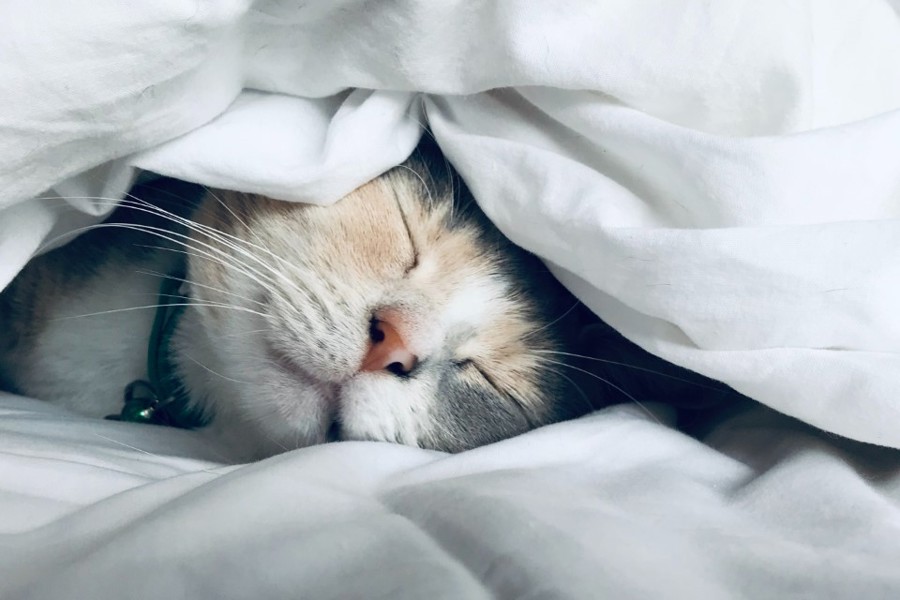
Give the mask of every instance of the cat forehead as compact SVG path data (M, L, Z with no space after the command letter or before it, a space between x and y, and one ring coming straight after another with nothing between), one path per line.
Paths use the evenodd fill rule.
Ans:
M493 236L484 236L486 224L460 213L450 187L439 185L430 190L421 185L421 181L402 169L361 189L371 202L400 203L406 215L406 223L418 254L418 264L409 274L408 285L429 297L434 311L432 323L451 338L457 333L462 334L462 343L455 348L460 358L478 358L515 364L518 358L529 354L529 340L539 343L534 331L539 327L531 304L518 292L517 273L508 259L517 249Z
M386 303L394 299L415 312L426 308L429 315L414 319L424 326L420 318L425 318L445 333L467 332L482 343L477 344L480 353L487 353L499 348L510 350L529 330L527 315L531 309L516 291L515 272L504 260L515 249L484 235L483 225L459 214L452 194L446 186L425 187L422 181L404 169L382 176L365 184L332 206L317 206L286 203L259 197L244 197L244 208L258 225L245 235L262 240L292 263L303 263L315 269L318 277L357 282L357 291L376 290L405 271L414 246L417 264L400 279L388 285L397 295L387 292ZM230 210L211 204L226 219L231 216ZM425 302L416 308L414 298L420 298Z

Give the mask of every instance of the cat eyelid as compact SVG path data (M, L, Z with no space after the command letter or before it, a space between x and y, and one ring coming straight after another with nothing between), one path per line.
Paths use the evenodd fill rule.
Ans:
M494 381L479 364L469 359L469 363L473 367L490 386L500 394L505 396L498 386L496 385Z
M468 359L459 359L454 361L454 365L461 369L471 368L477 371L480 375L498 394L505 395L495 383L492 377L490 377L482 367L472 359L466 358Z
M510 402L523 416L529 423L532 423L521 401L515 395L504 392L495 382L492 377L487 374L479 364L472 359L462 359L460 360L455 360L454 364L461 369L469 367L475 369L484 380L497 394Z

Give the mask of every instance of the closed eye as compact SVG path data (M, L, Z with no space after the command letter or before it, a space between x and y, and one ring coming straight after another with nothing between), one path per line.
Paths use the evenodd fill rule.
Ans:
M498 386L493 378L477 363L471 359L460 359L453 362L454 366L461 370L470 369L478 373L483 380L488 385L501 397L510 402L531 426L537 426L526 410L522 401L514 394L508 393Z
M466 369L470 369L478 373L484 381L498 393L505 396L505 395L496 384L494 381L481 366L472 359L460 359L454 361L454 365L461 370Z

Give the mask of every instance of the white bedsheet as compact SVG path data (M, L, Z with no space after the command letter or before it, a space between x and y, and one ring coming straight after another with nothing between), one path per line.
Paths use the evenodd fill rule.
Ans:
M665 426L632 407L621 406L457 456L383 443L342 443L303 449L252 465L220 466L214 452L187 431L83 419L31 400L0 395L0 597L13 599L304 598L428 599L615 598L895 598L900 587L900 456L894 451L853 444L849 455L785 417L751 413L721 426L704 445Z

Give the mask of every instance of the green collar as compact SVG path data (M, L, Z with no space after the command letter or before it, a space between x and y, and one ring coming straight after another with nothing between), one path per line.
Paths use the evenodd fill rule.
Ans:
M184 277L181 272L164 277L160 290L157 309L147 349L147 368L148 380L135 380L126 387L124 393L124 405L120 414L107 416L106 419L165 425L191 429L204 426L207 422L200 410L193 406L176 373L170 359L170 343L181 316L189 302L189 298L177 292Z

